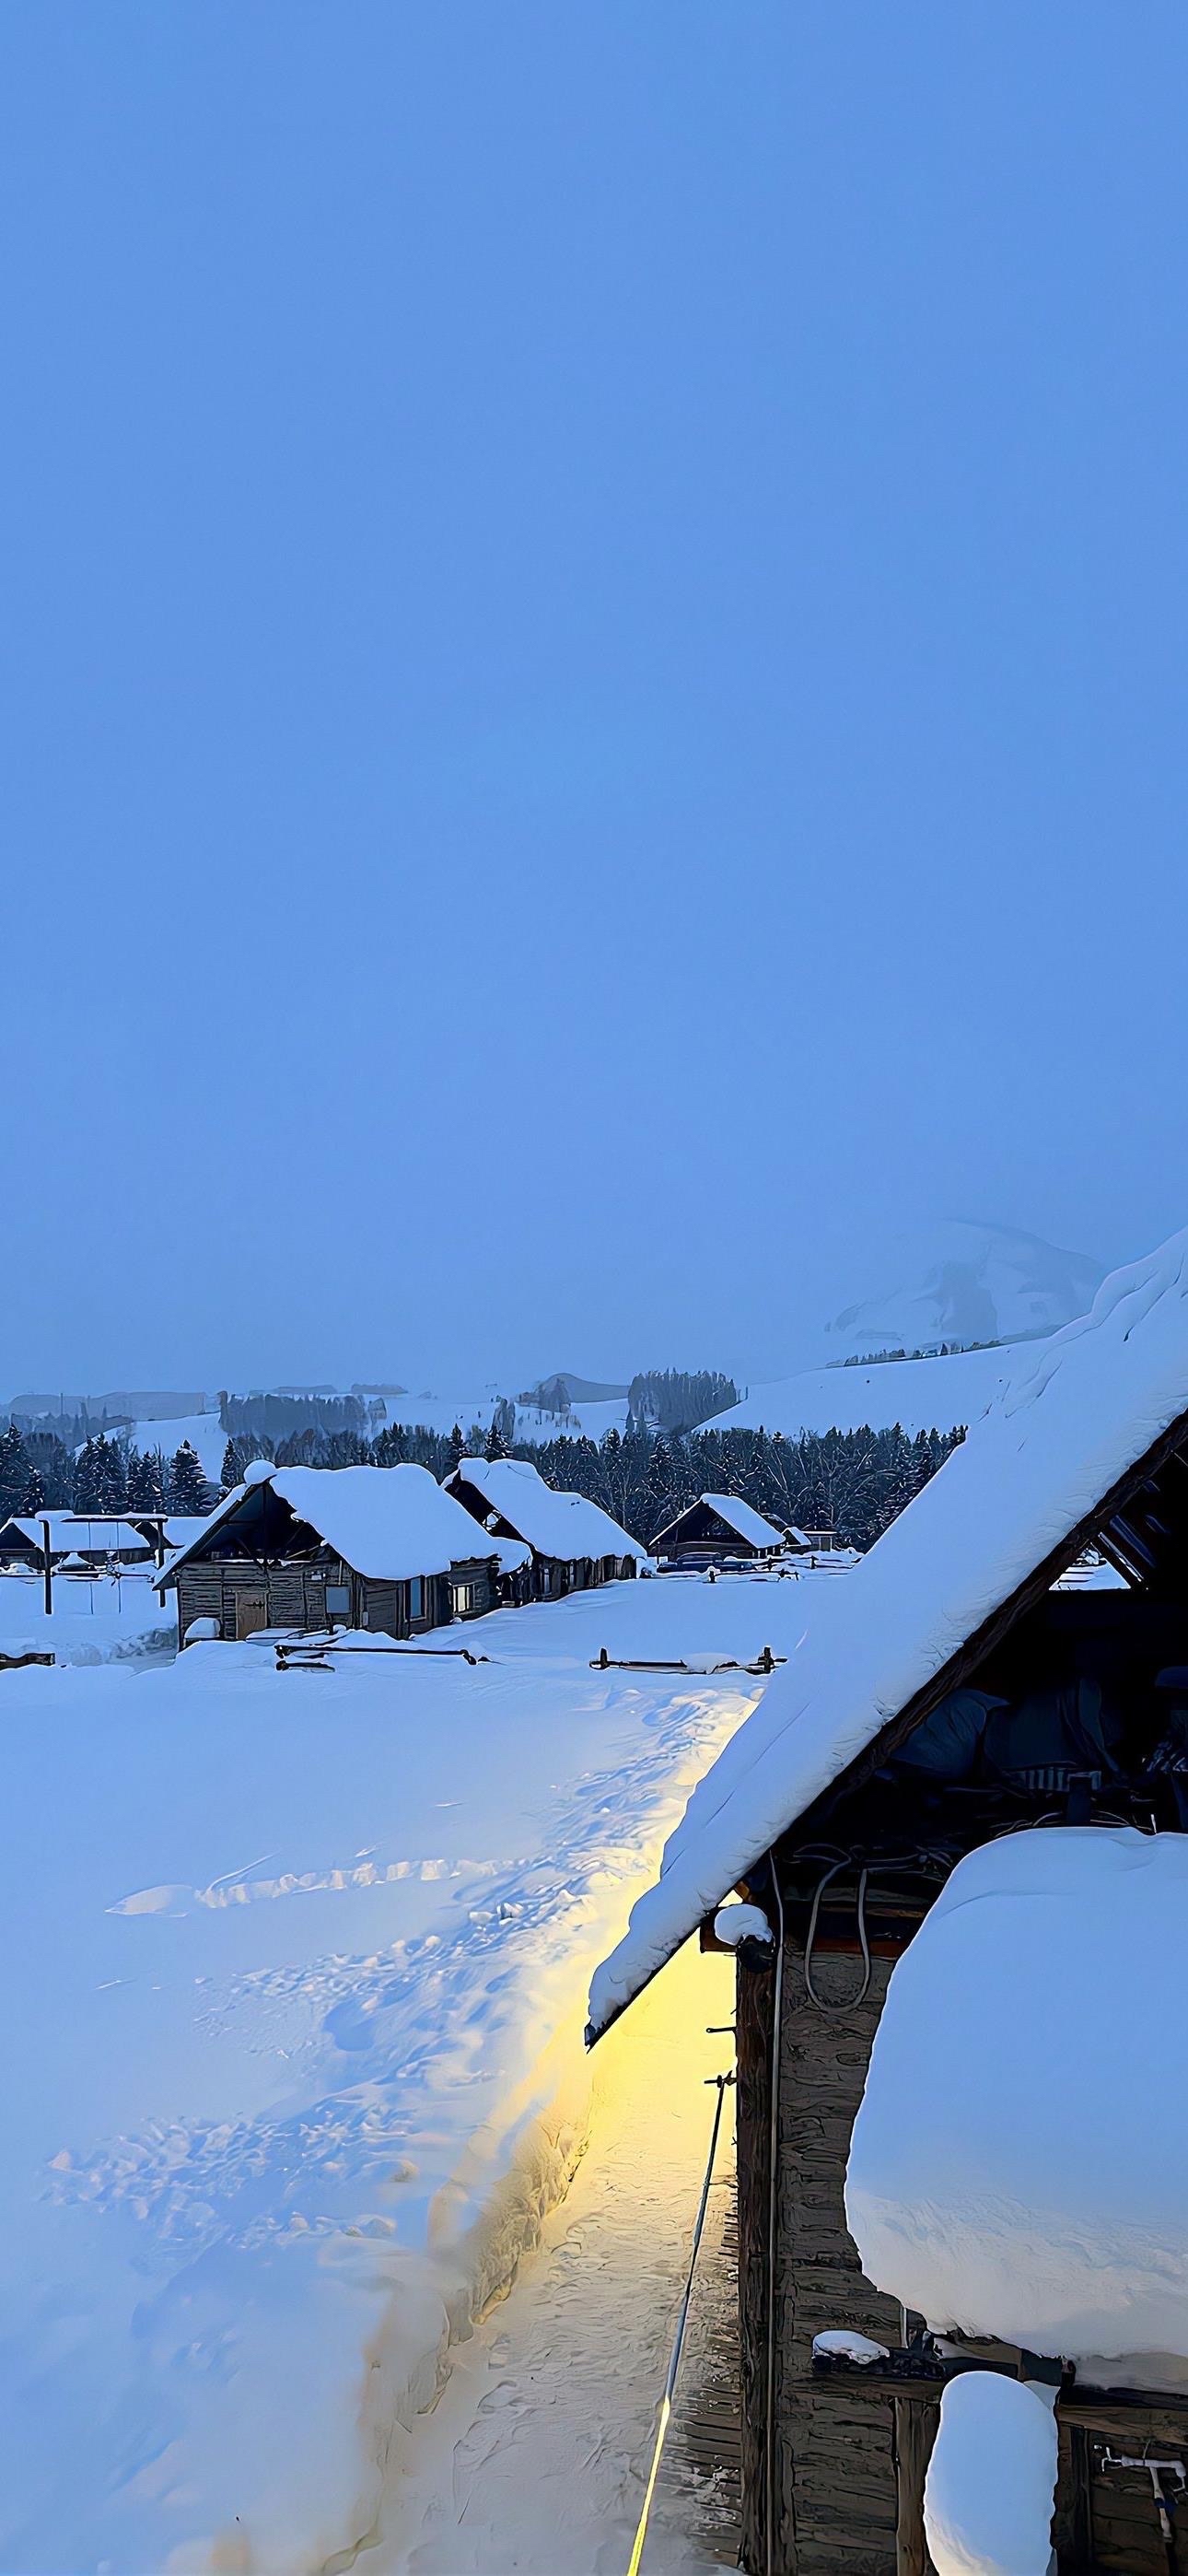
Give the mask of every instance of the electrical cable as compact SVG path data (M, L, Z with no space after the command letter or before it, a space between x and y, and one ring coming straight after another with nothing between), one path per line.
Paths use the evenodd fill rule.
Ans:
M805 1983L809 1999L822 2015L837 2016L855 2009L864 2002L869 1991L872 1974L872 1963L866 1927L866 1892L870 1869L864 1863L859 1871L857 1897L857 1926L863 1962L863 1975L856 1993L841 1999L829 2000L819 1994L813 1983L812 1960L821 1900L826 1888L842 1869L851 1865L845 1860L833 1863L820 1879L813 1898L806 1941L804 1964Z
M686 2282L669 2361L659 2415L656 2438L642 2507L626 2575L638 2576L663 2449L668 2430L688 2315L695 2269L707 2208L725 2096L734 2079L733 2073L708 2079L716 2084L718 2096L712 2127L710 2147L694 2231Z

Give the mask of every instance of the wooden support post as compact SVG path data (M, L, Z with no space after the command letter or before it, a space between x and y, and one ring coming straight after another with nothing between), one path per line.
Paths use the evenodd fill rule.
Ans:
M48 1619L52 1614L53 1603L52 1586L52 1561L50 1521L45 1517L42 1521L43 1549L44 1610Z
M1090 2576L1095 2564L1092 2499L1092 2457L1090 2428L1059 2413L1061 2465L1053 2537L1061 2576Z
M930 2576L931 2563L926 2550L924 2527L924 2489L926 2470L936 2426L935 2411L898 2396L894 2402L894 2435L897 2489L896 2576Z

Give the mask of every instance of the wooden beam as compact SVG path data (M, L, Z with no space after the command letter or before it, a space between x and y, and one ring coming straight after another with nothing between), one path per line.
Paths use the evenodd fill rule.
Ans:
M935 2415L896 2396L894 2403L894 2437L897 2495L896 2550L896 2576L931 2576L931 2563L926 2548L924 2524L924 2490L926 2471L936 2429Z

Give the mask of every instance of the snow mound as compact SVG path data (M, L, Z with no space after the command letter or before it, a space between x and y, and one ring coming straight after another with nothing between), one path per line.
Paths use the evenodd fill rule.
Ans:
M1176 2357L1188 2357L1188 2205L1182 2172L1188 2107L1188 1836L1093 1827L1036 1829L1007 1836L964 1858L893 1973L853 2134L846 2188L847 2220L868 2278L942 2329L959 2328L1079 2362L1139 2358L1132 2375L1156 2385L1180 2378Z
M942 2397L939 2428L927 2472L925 2491L925 2533L936 2576L1047 2576L1052 2565L1051 2528L1057 2472L1058 2443L1053 2405L1028 2385L991 2372L966 2373L948 2385Z

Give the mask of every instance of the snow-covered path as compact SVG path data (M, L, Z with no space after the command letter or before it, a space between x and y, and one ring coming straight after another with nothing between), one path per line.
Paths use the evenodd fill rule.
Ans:
M438 2406L405 2441L383 2504L383 2539L370 2567L381 2576L617 2576L627 2565L650 2459L655 2423L704 2172L715 2098L704 2078L732 2063L730 2037L707 2037L705 2024L729 2022L733 2009L733 1964L689 1946L602 2045L596 2060L598 2087L587 2153L564 2204L551 2217L509 2295L454 2357L452 2377ZM734 2552L712 2553L713 2501L682 2484L678 2471L659 2486L644 2558L644 2576L706 2576ZM716 2192L730 2189L732 2123L728 2109L719 2138ZM697 2385L696 2332L690 2331L685 2396ZM675 2432L666 2457L676 2466Z
M79 2576L184 2576L239 2562L283 2576L334 2566L368 2542L393 2485L388 2463L466 2344L468 2323L503 2287L563 2189L586 2132L590 2072L581 2042L588 1977L650 1875L695 1779L759 1696L754 1673L710 1670L716 1658L794 1649L807 1614L808 1582L673 1576L492 1615L467 1632L480 1663L351 1640L330 1671L278 1673L266 1643L196 1645L169 1668L22 1669L5 1675L0 1770L10 1856L0 1882L0 2064L9 2080L0 2161L0 2566ZM648 2434L672 2314L660 2300L647 2359L611 2443L627 2457L626 2496ZM653 2268L661 2284L680 2272L664 2194ZM590 2412L588 2355L573 2369L574 2406ZM629 2519L599 2488L590 2518ZM618 2056L608 2041L593 2062L604 2088ZM687 2085L698 2133L708 2096ZM728 2016L697 2004L687 2027Z

